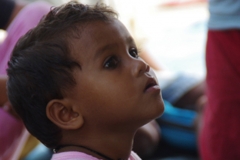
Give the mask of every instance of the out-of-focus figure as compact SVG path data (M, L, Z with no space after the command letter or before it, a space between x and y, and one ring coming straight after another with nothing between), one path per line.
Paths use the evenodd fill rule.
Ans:
M203 160L213 160L240 159L240 142L239 138L240 130L239 124L240 120L239 112L240 114L240 53L239 55L240 49L239 45L240 43L240 21L239 17L240 13L240 0L209 0L209 5L210 17L208 25L208 32L206 50L207 78L206 76L207 94L208 102L204 112L204 118L202 131L200 137L200 152Z

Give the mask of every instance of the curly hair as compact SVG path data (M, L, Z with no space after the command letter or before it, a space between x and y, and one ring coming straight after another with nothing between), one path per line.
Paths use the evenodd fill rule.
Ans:
M81 34L80 27L84 27L84 24L89 23L92 21L102 21L107 22L117 17L117 14L112 10L103 4L97 4L93 6L84 5L74 1L73 1L58 7L51 8L50 12L45 16L41 20L37 26L25 34L17 43L12 53L11 59L8 63L8 67L7 71L9 78L7 83L8 95L10 101L14 109L21 118L29 132L36 137L49 148L54 148L59 145L62 136L61 133L61 129L48 119L46 113L46 106L51 99L62 99L64 96L64 92L75 85L76 83L72 74L74 68L79 67L81 68L80 64L74 60L71 56L70 44L71 38L75 38Z

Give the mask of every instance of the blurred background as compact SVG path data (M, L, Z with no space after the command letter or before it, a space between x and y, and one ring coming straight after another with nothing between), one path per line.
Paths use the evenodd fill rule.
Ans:
M119 14L120 19L127 27L135 38L140 49L146 51L160 67L175 72L184 72L196 75L196 76L205 77L205 67L204 56L206 36L206 26L208 17L207 4L207 0L129 0L79 0L81 3L94 4L98 2L103 2L113 7ZM70 0L46 0L54 6L57 6ZM0 33L0 40L1 42L6 35L2 30ZM22 0L20 1L32 2L37 0Z
M174 75L181 73L187 74L198 78L199 79L204 80L206 72L205 67L205 48L207 29L208 11L207 0L79 0L79 2L92 5L98 2L103 2L115 9L119 13L119 18L125 25L131 33L135 40L140 51L140 55L144 56L148 63L153 66L157 74L161 72L160 86L165 84L164 83L165 78L168 83L174 79L178 82L179 86L175 87L175 84L172 85L178 90L186 90L185 88L195 86L200 80L194 80L194 84L187 86L189 83L193 83L192 78L180 79L173 76L169 78L169 74ZM175 147L160 144L156 153L151 159L152 160L156 157L164 157L175 156L184 159L198 159L197 146L197 134L194 127L197 114L196 108L192 108L190 112L187 108L173 108L170 104L166 102L165 107L165 113L161 122L159 122L161 127L161 138ZM68 0L41 0L49 2L53 6L57 6L70 1ZM53 154L42 145L38 145L36 150L38 154L42 152ZM4 41L4 39L7 35L6 31L0 30L0 43ZM37 0L16 0L20 2L29 3ZM29 155L25 160L31 160L33 156ZM161 124L163 121L168 123L167 127ZM169 131L169 126L173 127ZM174 125L172 120L175 120ZM168 124L171 122L172 126ZM163 72L168 74L162 74Z

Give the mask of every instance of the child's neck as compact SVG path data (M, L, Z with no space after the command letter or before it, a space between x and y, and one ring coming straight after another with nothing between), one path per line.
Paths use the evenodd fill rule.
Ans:
M126 134L122 133L112 134L100 133L96 134L96 132L91 132L87 134L79 134L75 136L70 136L73 137L79 137L78 141L75 139L71 141L63 140L62 145L66 145L66 147L60 149L59 152L70 151L78 151L103 159L103 158L107 160L108 159L126 160L128 159L131 152L133 143L134 133L130 133ZM80 137L85 137L83 138Z

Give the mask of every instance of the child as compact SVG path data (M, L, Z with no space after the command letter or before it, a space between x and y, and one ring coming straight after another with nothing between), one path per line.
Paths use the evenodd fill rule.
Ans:
M12 56L9 62L8 74L9 78L7 86L9 99L14 108L23 121L30 133L37 137L40 141L48 147L54 149L55 153L52 158L54 160L82 159L86 160L105 159L124 160L129 159L133 160L140 159L135 153L131 152L134 135L138 128L156 118L163 113L164 107L159 87L155 75L150 68L138 55L138 51L132 38L121 22L117 20L115 12L103 5L97 5L92 7L77 3L72 1L62 6L54 8L46 15L37 26L20 39L13 51Z

